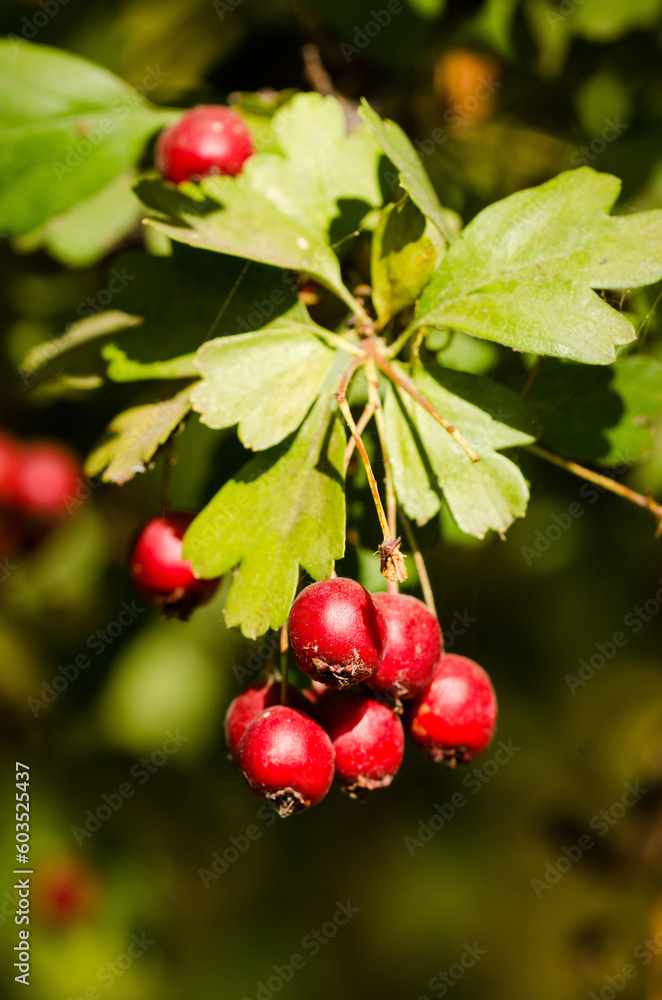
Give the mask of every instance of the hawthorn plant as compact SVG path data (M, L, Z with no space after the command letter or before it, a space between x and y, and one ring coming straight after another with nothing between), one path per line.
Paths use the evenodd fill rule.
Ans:
M417 566L429 610L435 606L411 525L424 526L446 508L462 532L482 539L489 531L504 536L514 520L525 516L530 489L518 461L522 448L648 508L662 526L662 506L598 471L624 452L633 465L650 450L648 423L662 411L662 366L639 345L630 293L662 279L662 211L613 213L621 183L610 175L582 166L490 205L465 224L445 206L412 142L395 122L383 120L365 100L351 129L342 102L316 93L242 96L232 111L204 106L191 113L156 106L110 73L79 58L37 44L0 42L0 84L14 96L0 119L0 225L22 251L43 247L66 265L83 266L101 259L142 220L145 245L113 260L113 267L130 276L106 308L73 323L62 336L31 349L20 369L28 389L46 382L94 391L102 382L153 387L153 400L119 412L86 462L86 474L120 485L148 469L190 420L222 432L234 427L249 460L206 501L185 531L181 556L204 581L232 573L225 609L226 622L251 639L284 627L304 577L329 581L346 545L345 485L348 473L365 477L379 518L380 535L371 540L392 594L408 574L400 536ZM517 389L496 378L498 367L482 374L444 367L444 348L456 334L524 354L530 375ZM416 732L440 757L454 756L420 717L441 688L407 690L417 698ZM604 429L602 449L591 446L596 411L615 396L620 414ZM486 727L474 739L477 748L493 727L497 704L481 672L472 682L485 691ZM246 760L275 735L271 720L254 732ZM378 464L366 449L363 433L372 422L381 449ZM326 771L309 795L316 802L330 779ZM280 796L264 773L251 784ZM354 788L359 778L348 764L344 781ZM308 742L320 736L298 721ZM390 759L378 782L394 774Z

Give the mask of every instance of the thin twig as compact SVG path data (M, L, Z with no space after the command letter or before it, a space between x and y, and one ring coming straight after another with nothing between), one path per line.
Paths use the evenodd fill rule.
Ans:
M374 412L374 407L372 403L368 402L365 407L357 424L358 432L361 436ZM355 440L351 435L347 443L344 455L343 469L345 477L355 448Z
M363 462L385 542L393 540L384 510L376 481L367 452L352 415L344 393L340 392L335 392L335 399L347 423Z
M366 366L369 400L373 404L376 425L384 463L384 476L387 506L387 518L391 536L396 537L396 500L392 467L389 454L383 411L379 390L379 385L377 371L372 359ZM398 593L398 578L388 578L388 590L392 593Z
M521 397L526 397L529 393L539 373L543 357L542 355L538 355L525 384L521 392Z
M410 380L400 374L386 362L382 356L375 354L374 359L379 368L383 371L385 375L404 390L436 420L440 423L462 448L473 463L480 461L480 457L468 443L460 431L436 410L413 385Z
M394 358L405 345L410 338L417 332L417 327L410 325L389 345L385 351L385 357L390 359Z
M414 560L418 573L425 602L430 611L437 617L436 607L429 577L423 556L418 545L409 519L403 511L401 506L398 507L400 519L404 527L405 533L414 558Z
M662 534L662 505L653 500L652 496L639 493L611 478L587 468L571 460L567 460L536 445L529 445L526 450L535 455L579 477L589 481L632 502L642 508L649 510L657 520L656 538Z

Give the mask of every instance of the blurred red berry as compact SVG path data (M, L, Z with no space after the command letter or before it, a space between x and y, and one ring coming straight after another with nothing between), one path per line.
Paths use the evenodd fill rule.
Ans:
M42 518L58 518L65 515L78 505L77 491L84 480L83 472L77 456L66 446L58 442L44 441L26 444L20 448L12 482L12 502L22 513Z
M194 575L191 562L182 558L183 536L196 515L185 512L172 512L160 518L153 519L142 529L134 546L130 560L130 574L145 600L162 605L169 611L182 617L187 617L196 607L209 601L218 587L219 579L200 579Z
M190 179L194 180L212 174L238 175L244 163L255 152L250 133L244 121L238 113L224 106L200 105L184 113L180 120L164 130L157 141L156 152L156 166L161 175L177 184Z

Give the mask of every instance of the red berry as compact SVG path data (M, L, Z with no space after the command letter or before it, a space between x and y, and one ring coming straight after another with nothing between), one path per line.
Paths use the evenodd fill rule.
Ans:
M231 757L237 759L239 743L247 727L264 709L281 703L281 681L272 680L265 682L257 682L245 689L230 704L225 715L225 739ZM292 685L288 685L287 699L290 706L304 712L310 711L312 707L301 691Z
M97 907L100 894L100 887L97 875L89 865L72 857L63 856L49 859L39 867L40 874L39 879L35 880L33 904L36 916L43 921L55 926L65 926L77 921L89 920L90 915Z
M306 700L313 706L318 706L331 694L335 693L337 689L332 688L320 681L313 679L310 688L302 689L301 693Z
M0 503L9 503L13 501L15 473L20 459L21 447L17 441L6 432L0 432Z
M321 727L307 715L293 708L277 705L264 711L249 724L240 742L238 763L246 782L254 793L262 798L284 818L318 803L328 792L334 776L334 753L330 739Z
M325 702L321 710L321 721L331 739L334 748L336 767L335 778L352 798L357 798L374 789L387 787L399 769L404 751L404 733L400 718L384 703L372 696L352 692L348 694L338 694Z
M76 501L77 491L83 480L83 474L78 459L72 451L60 443L44 441L26 445L18 450L12 484L12 499L15 506L25 513L45 518L61 517L67 513L69 504Z
M161 175L176 183L191 179L195 180L211 174L238 175L244 163L255 151L249 130L239 114L225 106L201 105L188 111L174 124L163 131L158 139L156 149L156 166Z
M410 723L410 735L436 762L443 761L453 766L458 762L467 762L487 748L491 741L495 730L498 707L495 693L487 673L471 659L454 654L445 654L442 658L429 686L414 702Z
M130 561L130 573L136 585L145 599L154 603L164 605L170 612L185 618L196 607L210 600L218 586L219 579L200 579L194 575L190 561L182 559L182 538L196 515L184 512L174 512L152 520L142 530L134 546Z
M298 667L305 673L330 686L344 688L370 677L377 669L382 661L387 624L368 591L355 581L347 578L335 578L311 584L302 591L293 604L288 621L288 630L291 653Z
M422 602L412 596L395 593L380 593L373 596L373 600L384 615L387 626L387 635L384 659L378 670L366 683L372 688L402 699L412 697L425 689L430 682L443 650L442 633L437 619Z

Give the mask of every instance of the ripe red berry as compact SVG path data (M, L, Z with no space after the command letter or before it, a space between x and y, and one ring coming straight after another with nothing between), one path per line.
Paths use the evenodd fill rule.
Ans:
M368 686L397 698L409 698L423 691L430 682L443 649L442 633L437 619L422 602L412 596L395 593L380 593L373 596L373 600L384 615L387 626L387 635L384 659L376 673L366 681Z
M255 151L249 130L239 114L225 106L201 105L188 111L175 123L161 133L156 145L156 166L161 175L176 183L191 179L195 180L211 174L238 175L244 163Z
M48 519L61 517L67 513L72 502L76 502L77 492L83 480L83 474L78 459L72 451L58 442L43 441L25 445L18 450L11 485L13 504L25 514Z
M183 512L172 512L160 518L153 519L143 528L134 546L130 560L130 573L136 585L145 599L153 603L164 605L168 611L186 619L194 608L209 601L218 587L219 579L199 579L193 573L191 562L182 558L182 539L195 514Z
M399 769L404 751L404 733L400 718L385 704L373 696L353 692L349 694L336 694L324 702L320 716L323 725L330 737L334 748L336 766L335 779L351 797L357 798L374 789L387 787Z
M262 798L284 818L318 803L328 792L334 776L334 753L330 739L321 727L306 714L287 706L275 706L264 711L249 724L240 742L238 762L244 778L253 792Z
M239 743L248 725L266 708L281 704L281 683L277 679L264 682L257 682L251 685L234 698L227 710L225 718L225 739L231 757L237 759ZM289 706L308 713L313 707L301 691L292 685L288 685L287 699Z
M442 658L429 686L414 702L410 722L410 735L436 761L454 766L456 762L467 762L487 748L494 734L498 708L495 692L487 673L471 659L454 654L445 654Z
M301 693L306 700L313 706L317 707L329 696L335 693L337 689L330 687L322 682L317 680L313 679L309 688L302 689Z
M298 667L305 673L330 686L344 688L370 677L377 669L382 661L386 634L386 623L368 591L355 581L347 578L335 578L311 584L302 591L293 604L288 621L288 630L291 653Z

